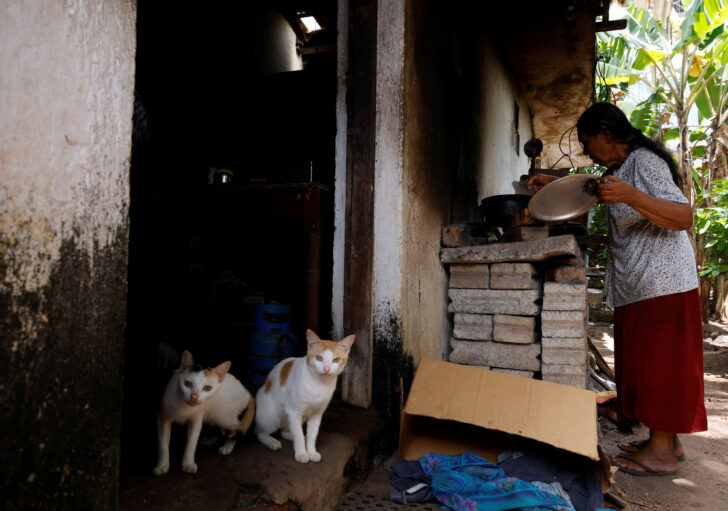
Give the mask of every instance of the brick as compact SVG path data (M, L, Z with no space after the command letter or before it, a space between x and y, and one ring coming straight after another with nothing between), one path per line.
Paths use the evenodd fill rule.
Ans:
M541 316L541 329L542 337L557 338L571 338L586 337L586 314L585 310L575 311L553 311L543 310Z
M447 292L451 302L447 310L452 313L493 314L500 314L530 316L537 316L540 312L541 306L537 303L541 297L541 292L534 290L501 290L467 289L451 289Z
M542 364L562 364L574 366L586 365L586 349L576 349L554 348L542 346L542 354L541 356Z
M454 264L450 266L450 288L465 289L488 289L489 285L489 264Z
M493 340L493 315L456 313L454 316L454 326L453 333L454 337L471 340Z
M576 388L587 389L587 381L585 376L565 376L547 375L549 376L542 375L542 380L564 385L571 386Z
M518 226L505 232L502 237L504 242L515 242L530 241L548 238L549 237L548 226L545 225L541 226Z
M586 337L569 338L555 337L557 338L549 337L542 337L541 342L544 349L548 347L551 348L560 348L579 349L586 350Z
M533 379L535 374L535 371L528 371L512 369L504 368L492 367L490 370L507 374L510 374L526 378Z
M559 311L570 310L586 310L586 290L586 283L581 283L545 282L543 288L544 293L543 298L543 310Z
M453 349L450 355L450 361L458 363L473 365L481 365L531 371L539 371L541 364L539 357L541 350L541 344L522 345L498 343L490 341L470 341L451 338L451 345Z
M542 375L572 376L580 376L586 379L586 360L583 364L556 364L542 363L541 368Z
M527 263L493 263L490 268L490 289L511 290L532 289L537 290L541 290L541 282L538 278L538 273L534 265Z
M443 228L442 233L442 245L446 247L461 247L470 245L471 241L471 232L470 227L466 224L454 224Z
M535 328L537 320L533 317L502 315L495 315L493 322L493 340L499 342L503 342L521 344L530 344L536 341L536 335Z
M548 282L573 282L586 283L586 270L584 267L566 266L561 266L556 268L547 270L545 276L545 280Z
M563 257L554 258L549 261L549 267L568 266L572 266L585 267L585 262L582 256L565 256Z

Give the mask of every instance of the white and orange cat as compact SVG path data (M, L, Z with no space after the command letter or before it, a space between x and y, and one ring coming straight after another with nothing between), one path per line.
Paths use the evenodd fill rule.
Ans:
M273 450L281 449L281 442L270 435L280 430L283 439L292 440L296 462L321 461L321 455L316 449L316 442L322 417L332 397L336 387L337 377L345 367L350 349L355 339L353 334L338 342L322 340L311 330L307 330L306 335L308 347L306 356L297 358L288 358L278 363L270 372L256 395L257 409L255 420L256 435L260 442ZM303 426L306 422L306 433L304 437Z
M228 372L232 362L227 361L212 369L205 369L194 365L193 357L187 350L182 355L179 369L175 370L163 394L162 403L158 418L158 444L159 454L158 463L153 472L157 475L166 474L169 469L169 446L172 423L188 424L187 439L182 462L182 470L189 473L196 473L197 465L194 459L196 447L203 423L217 426L229 432L225 444L220 447L219 452L224 455L230 454L235 446L237 432L245 433L252 423L255 413L255 401L242 384Z

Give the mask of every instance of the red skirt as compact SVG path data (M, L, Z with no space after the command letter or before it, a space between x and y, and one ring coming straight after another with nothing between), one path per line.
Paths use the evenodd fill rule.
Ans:
M704 404L702 320L699 293L697 289L683 293L662 296L615 308L614 329L615 351L615 372L618 396L618 414L621 419L641 423L655 431L670 433L691 433L707 430L707 418Z

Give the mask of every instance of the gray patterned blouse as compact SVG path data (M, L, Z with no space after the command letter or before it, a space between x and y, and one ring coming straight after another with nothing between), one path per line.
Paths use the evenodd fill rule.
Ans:
M609 244L604 287L607 306L616 307L656 297L688 291L698 287L698 283L695 256L687 231L674 231L657 225L626 204L608 205L608 226ZM638 148L632 151L614 175L631 185L652 196L669 201L687 203L687 199L673 181L667 164L656 154L645 148Z

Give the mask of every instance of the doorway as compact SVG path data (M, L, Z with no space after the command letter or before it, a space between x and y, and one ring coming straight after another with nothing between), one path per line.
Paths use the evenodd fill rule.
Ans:
M174 9L151 0L138 2L134 132L132 148L129 270L124 401L122 433L122 478L148 473L154 465L156 453L156 417L160 396L183 350L189 350L200 365L211 366L231 359L231 372L254 393L259 382L249 364L251 332L257 329L256 314L267 304L286 306L289 333L296 341L288 356L305 353L305 328L311 328L327 338L331 329L331 296L336 76L336 0L327 1L235 3L219 1L175 4ZM307 33L299 18L313 14L322 29Z

